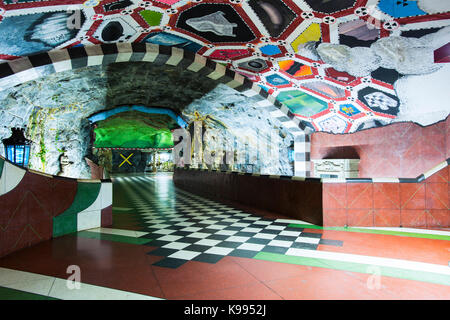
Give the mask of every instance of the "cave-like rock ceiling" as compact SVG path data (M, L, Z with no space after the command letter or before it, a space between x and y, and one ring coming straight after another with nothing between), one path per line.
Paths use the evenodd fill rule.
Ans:
M450 2L430 0L194 0L160 0L156 1L126 0L84 0L76 1L54 0L2 0L0 4L0 63L54 49L120 42L150 43L183 48L223 64L254 81L284 104L312 130L339 133L353 132L363 128L362 123L385 124L401 120L422 121L428 124L440 120L448 114L448 107L442 107L442 99L449 96L428 84L419 89L412 86L423 80L436 82L448 76L449 49ZM171 70L156 67L139 69L130 64L130 69L120 73L120 66L109 66L107 106L141 102L150 106L156 100L169 107L185 106L213 88L214 84L192 74L174 73L171 77ZM418 102L411 104L406 97L413 91L421 91L423 101L429 100L427 110ZM185 93L174 94L174 86ZM417 116L428 111L428 117Z

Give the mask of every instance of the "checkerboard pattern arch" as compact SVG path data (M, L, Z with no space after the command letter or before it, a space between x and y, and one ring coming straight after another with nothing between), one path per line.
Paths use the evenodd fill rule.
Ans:
M288 108L267 92L256 83L224 66L209 59L189 51L174 47L170 47L153 44L133 43L118 43L116 44L105 44L54 50L25 57L0 64L0 90L4 90L22 83L36 79L54 73L86 67L123 62L142 61L163 65L169 65L199 73L209 79L228 86L255 100L258 107L268 110L271 116L280 121L294 137L295 176L310 176L309 149L309 132Z

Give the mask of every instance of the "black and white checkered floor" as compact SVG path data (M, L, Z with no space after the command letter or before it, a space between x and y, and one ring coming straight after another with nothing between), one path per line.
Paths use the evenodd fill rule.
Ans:
M295 221L280 219L268 219L236 209L227 205L192 194L174 187L171 178L166 176L162 181L149 177L141 177L127 178L128 182L140 186L133 192L128 192L131 201L141 218L148 234L142 237L153 239L147 245L158 248L148 253L153 255L166 257L153 265L174 268L178 267L190 260L211 263L215 263L227 256L232 256L252 258L259 252L268 252L284 254L291 248L297 248L315 250L319 244L342 246L342 241L322 239L322 234L303 232L303 229L287 226Z

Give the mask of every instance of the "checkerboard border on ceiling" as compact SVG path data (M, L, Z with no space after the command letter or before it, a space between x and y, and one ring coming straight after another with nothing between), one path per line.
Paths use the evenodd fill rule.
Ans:
M285 127L294 136L294 158L295 176L310 176L309 143L309 135L312 131L303 125L301 121L283 104L263 89L256 83L224 66L198 54L178 48L153 44L133 43L118 43L116 44L105 44L54 50L25 57L0 64L0 90L2 90L54 73L92 66L103 65L108 65L112 63L145 61L161 65L168 65L198 73L217 82L222 83L255 100L257 107L265 109Z

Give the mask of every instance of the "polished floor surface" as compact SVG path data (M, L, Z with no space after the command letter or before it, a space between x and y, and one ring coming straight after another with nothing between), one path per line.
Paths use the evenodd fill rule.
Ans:
M392 228L324 228L278 215L211 200L174 187L171 174L163 174L140 176L122 176L114 178L113 225L109 228L98 228L61 237L12 254L0 259L0 299L263 299L450 299L450 232L443 230L400 229Z

